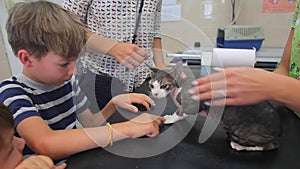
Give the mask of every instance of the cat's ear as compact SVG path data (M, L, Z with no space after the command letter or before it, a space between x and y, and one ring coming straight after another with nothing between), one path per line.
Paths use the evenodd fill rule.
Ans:
M180 62L177 62L175 67L170 71L172 72L170 72L173 77L177 79L179 79L183 71L183 65L182 61L178 61Z
M157 73L159 69L152 67L149 65L145 63L145 64L149 69L151 71L150 76L152 78L154 78L156 73Z

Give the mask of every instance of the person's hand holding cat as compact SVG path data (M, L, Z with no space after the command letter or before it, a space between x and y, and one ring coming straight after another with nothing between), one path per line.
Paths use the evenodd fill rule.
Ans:
M262 69L246 68L225 68L227 69L220 70L216 73L203 77L196 79L193 83L194 87L189 92L194 100L205 100L218 99L211 103L215 105L224 104L224 98L226 105L241 105L257 103L264 100L269 100L274 98L272 93L279 91L274 83L280 83L275 79L281 79L276 77L281 75L277 74L266 71Z
M151 106L155 106L155 102L148 96L144 94L136 93L130 93L128 94L124 94L118 95L114 97L113 96L113 101L115 105L133 112L138 112L138 108L136 106L132 105L134 103L141 104L149 111Z

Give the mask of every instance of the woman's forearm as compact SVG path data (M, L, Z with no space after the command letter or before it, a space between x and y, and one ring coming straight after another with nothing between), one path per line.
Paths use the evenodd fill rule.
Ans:
M97 52L101 53L106 54L110 51L110 49L118 43L118 41L108 38L102 37L104 36L97 35L91 32L88 32L87 34L88 40L86 46L87 44L87 49L88 51Z

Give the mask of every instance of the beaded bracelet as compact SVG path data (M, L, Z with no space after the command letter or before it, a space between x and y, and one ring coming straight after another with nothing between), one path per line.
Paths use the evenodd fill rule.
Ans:
M107 144L106 143L105 147L108 145L112 146L113 144L113 137L112 139L113 135L113 129L110 123L107 123L106 126L108 126L109 130L109 136Z

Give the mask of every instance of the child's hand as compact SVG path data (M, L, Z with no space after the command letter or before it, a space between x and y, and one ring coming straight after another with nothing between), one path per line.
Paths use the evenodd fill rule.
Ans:
M149 111L151 106L155 106L155 103L151 98L144 94L136 93L130 93L128 94L124 94L118 95L114 97L113 96L113 101L115 105L133 112L138 112L138 108L137 107L132 105L132 103L142 104Z
M35 169L39 169L43 168L48 169L64 169L66 166L66 164L64 163L59 166L56 167L53 162L49 157L41 155L35 155L37 156L32 156L22 161L15 169L28 169L26 168Z
M159 128L160 124L166 120L166 119L160 116L158 116L146 113L144 113L141 115L136 117L129 121L125 122L127 127L126 135L132 138L136 138L144 136L153 137L159 134Z
M60 165L55 167L55 169L65 169L67 165L65 164L67 163L64 163Z

